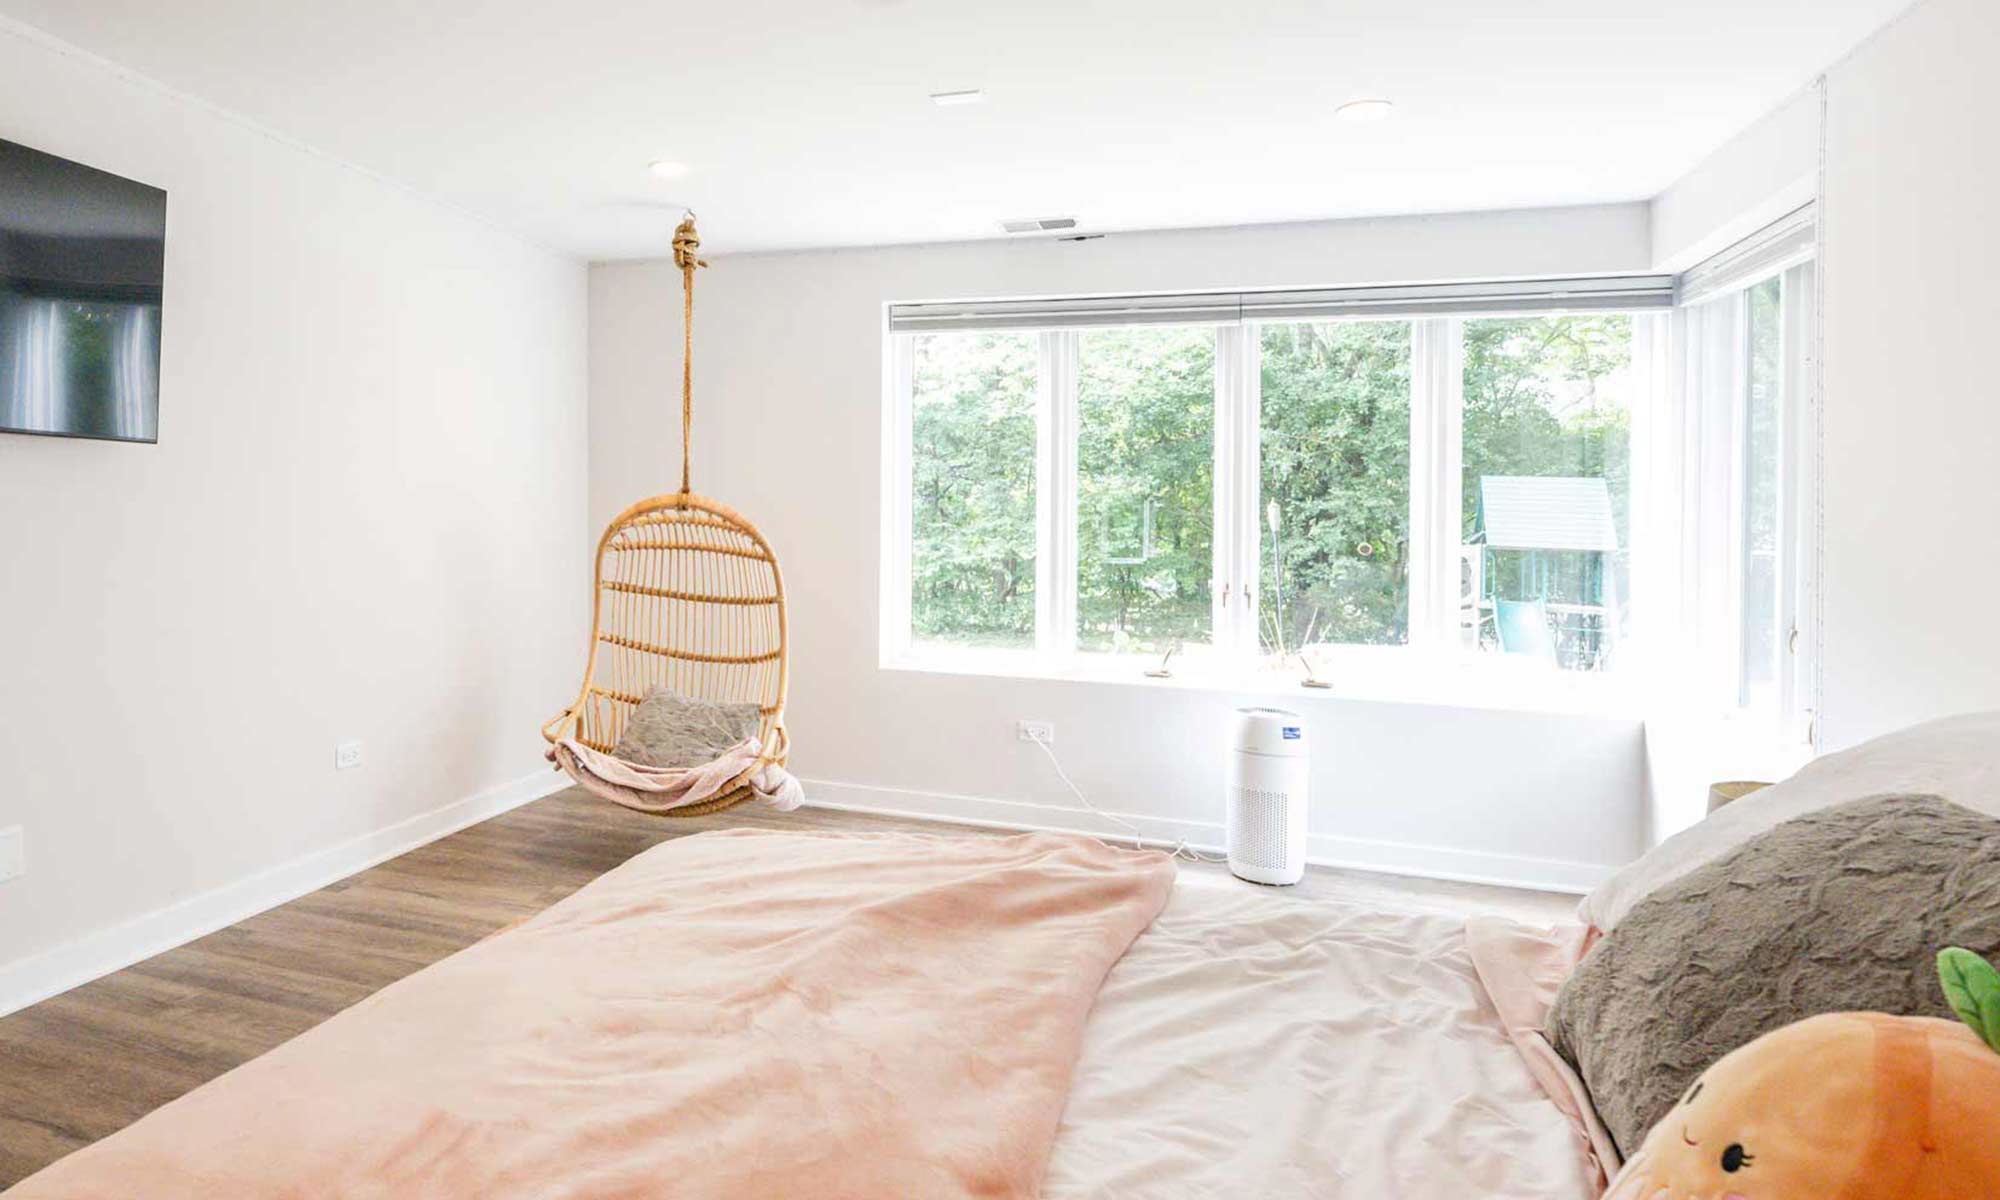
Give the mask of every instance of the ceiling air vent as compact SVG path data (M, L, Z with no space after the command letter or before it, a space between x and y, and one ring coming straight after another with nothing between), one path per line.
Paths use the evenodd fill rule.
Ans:
M1074 217L1048 218L1016 220L1004 220L999 223L1004 231L1010 234L1017 234L1060 231L1074 229L1078 223Z

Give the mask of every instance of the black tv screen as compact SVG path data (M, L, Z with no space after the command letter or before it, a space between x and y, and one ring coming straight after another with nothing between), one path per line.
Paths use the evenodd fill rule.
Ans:
M0 139L0 432L157 442L166 198L165 191Z

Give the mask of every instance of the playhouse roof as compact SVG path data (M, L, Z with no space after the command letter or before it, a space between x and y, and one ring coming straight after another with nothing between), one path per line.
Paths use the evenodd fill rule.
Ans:
M1578 550L1611 552L1619 548L1607 482L1602 478L1545 476L1481 476L1481 516L1486 545L1500 549Z

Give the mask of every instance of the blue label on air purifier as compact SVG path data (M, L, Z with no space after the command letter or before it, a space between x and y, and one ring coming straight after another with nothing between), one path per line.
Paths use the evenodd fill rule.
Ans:
M1302 732L1301 727L1295 726L1284 726L1282 729L1282 736L1284 740L1299 740L1302 736Z

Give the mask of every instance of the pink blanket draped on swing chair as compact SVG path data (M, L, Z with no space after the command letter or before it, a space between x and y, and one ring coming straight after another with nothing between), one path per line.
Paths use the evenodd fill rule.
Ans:
M583 788L602 798L642 812L662 813L699 804L716 796L760 762L760 743L753 737L730 748L714 761L691 767L653 767L629 762L598 751L572 738L559 741L548 750L547 757L572 776ZM798 780L781 766L767 762L746 781L756 799L782 812L796 809L804 800L803 790Z

